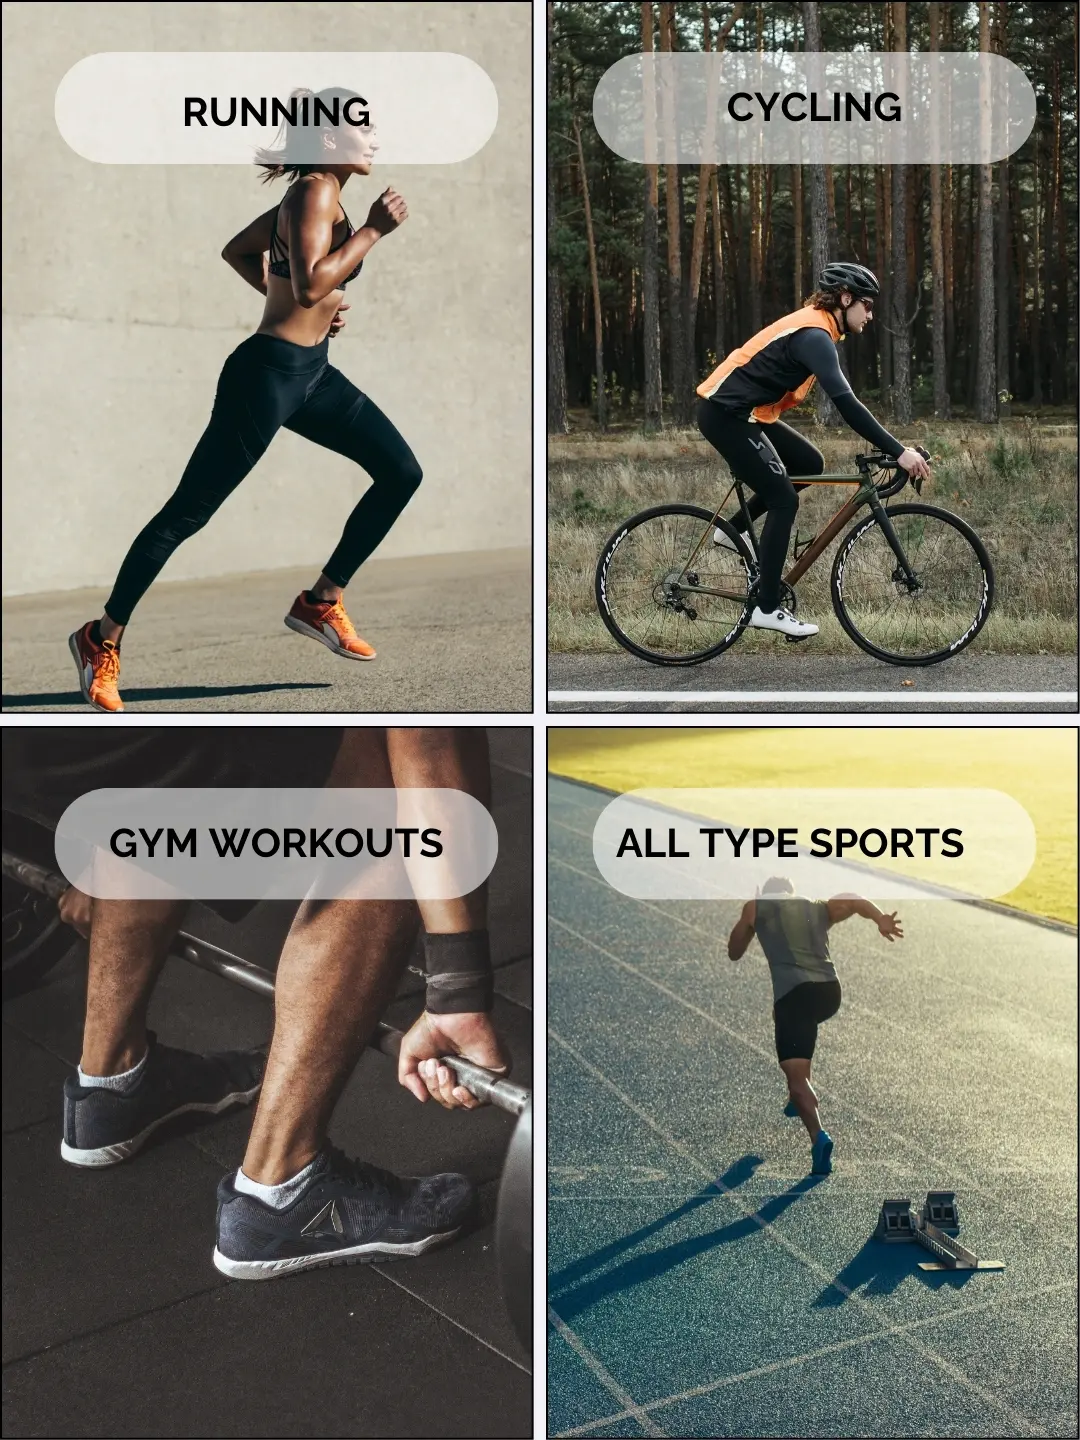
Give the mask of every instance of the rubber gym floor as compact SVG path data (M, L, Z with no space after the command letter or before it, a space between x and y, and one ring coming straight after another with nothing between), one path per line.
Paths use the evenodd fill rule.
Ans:
M787 1095L773 1045L769 972L757 944L734 966L725 951L736 903L638 902L607 887L593 865L590 835L607 793L553 776L549 779L548 1112L548 1421L551 1434L594 1436L1065 1436L1077 1434L1076 937L1069 930L959 903L923 900L900 908L907 938L889 947L869 924L853 918L833 932L832 951L845 996L839 1015L821 1027L813 1074L824 1124L836 1140L833 1174L811 1178L807 1131L781 1114ZM923 1272L921 1246L880 1244L872 1236L882 1198L909 1198L918 1206L932 1187L957 1191L961 1240L983 1258L1006 1261L1004 1273Z
M4 1005L3 1139L5 1436L520 1436L533 1430L531 1362L517 1344L500 1296L493 1229L497 1185L514 1118L490 1107L467 1114L416 1103L396 1082L393 1063L375 1051L365 1053L334 1115L330 1136L341 1148L401 1173L462 1169L480 1183L481 1223L461 1241L412 1261L321 1270L265 1284L230 1283L212 1267L216 1181L240 1163L252 1113L244 1107L217 1119L185 1117L164 1128L135 1160L102 1172L80 1172L59 1159L62 1081L78 1061L85 986L83 957L73 954L40 987ZM513 1054L515 1081L532 1081L531 730L493 729L494 815L500 833L500 854L491 882L491 931L497 970L496 1018ZM270 1034L270 1008L264 999L177 960L169 960L152 1002L150 1021L165 1042L205 1050L261 1044ZM263 904L237 927L201 911L199 934L272 969L294 906ZM404 1028L422 1007L422 980L408 973L386 1018Z

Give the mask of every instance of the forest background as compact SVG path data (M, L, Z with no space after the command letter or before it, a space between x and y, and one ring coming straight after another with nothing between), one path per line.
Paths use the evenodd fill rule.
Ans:
M729 351L776 318L802 305L826 259L855 259L875 270L883 289L870 327L838 353L854 390L896 435L932 451L937 499L973 522L991 548L999 574L999 603L985 639L1002 650L1070 650L1076 646L1077 162L1077 6L1052 3L880 3L589 3L548 0L547 224L550 647L557 650L611 649L590 596L596 553L612 526L646 505L674 499L715 503L728 472L693 426L695 387ZM1000 52L1021 68L1036 90L1037 123L1022 147L1006 159L984 166L646 166L622 160L602 143L592 123L592 95L599 78L618 58L638 51L724 50L979 50ZM829 466L847 469L860 443L818 388L786 418L822 448Z

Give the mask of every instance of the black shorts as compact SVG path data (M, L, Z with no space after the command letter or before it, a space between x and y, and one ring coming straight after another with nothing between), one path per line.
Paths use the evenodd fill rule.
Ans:
M145 727L129 733L103 733L103 727L5 728L3 732L3 803L6 845L38 863L55 865L55 857L41 852L51 850L51 837L64 811L78 797L94 789L120 787L271 787L286 783L291 787L322 787L326 783L342 739L342 726L198 727ZM202 902L230 921L239 920L255 906L256 900L217 900Z
M839 981L805 982L796 986L775 1002L773 1007L775 1040L778 1059L781 1063L792 1058L812 1059L816 1044L818 1024L834 1016L840 1008L842 993Z

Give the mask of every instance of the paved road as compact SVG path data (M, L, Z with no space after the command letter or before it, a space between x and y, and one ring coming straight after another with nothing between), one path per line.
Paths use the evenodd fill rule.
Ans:
M348 605L357 627L376 647L379 657L369 664L341 660L324 647L289 631L281 622L299 589L310 583L310 571L283 570L219 580L157 584L146 595L125 640L121 695L132 712L515 712L532 711L530 552L515 550L370 561L349 590ZM3 704L5 710L89 713L81 698L66 638L76 626L100 611L104 591L81 590L9 599L4 603Z
M1015 1435L1076 1433L1076 936L1019 918L945 901L912 902L902 910L907 939L887 947L871 926L852 920L835 932L833 950L845 996L841 1012L822 1028L813 1071L825 1122L836 1141L833 1175L811 1179L806 1131L782 1115L784 1093L773 1046L767 969L756 943L737 967L725 958L735 903L637 902L606 887L591 864L591 830L606 796L564 780L549 781L548 1117L549 1433L568 1435ZM1004 1274L929 1274L916 1268L923 1252L871 1239L882 1197L922 1199L931 1187L957 1191L962 1239L984 1257L1006 1261Z
M625 654L554 654L548 660L549 708L552 713L617 712L681 713L692 712L810 712L839 709L850 713L890 711L901 713L946 712L1077 713L1077 660L1075 656L1016 656L967 652L948 662L920 669L903 669L878 662L858 652L822 656L798 647L785 647L774 658L740 653L737 647L711 663L690 667L657 667ZM600 692L635 692L629 699L560 699L560 691L590 695ZM989 697L1025 693L1046 696L1061 691L1061 698L1013 702ZM983 693L985 700L945 701L942 694Z

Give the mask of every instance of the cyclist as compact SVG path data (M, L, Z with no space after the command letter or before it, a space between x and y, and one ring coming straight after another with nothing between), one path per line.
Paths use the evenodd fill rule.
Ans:
M857 263L828 263L802 308L775 321L728 355L698 388L697 424L703 435L728 462L733 476L748 485L755 493L747 508L752 519L767 512L760 540L758 593L749 624L800 639L816 634L818 626L798 619L780 604L780 587L789 539L798 507L797 489L787 474L822 474L825 462L819 450L780 418L783 412L803 401L817 378L849 427L880 450L893 457L912 478L925 478L930 471L923 457L887 432L856 397L840 368L835 346L849 333L860 334L870 319L880 286L872 271ZM734 549L729 537L717 527L714 543ZM741 515L733 523L743 533L746 524Z

